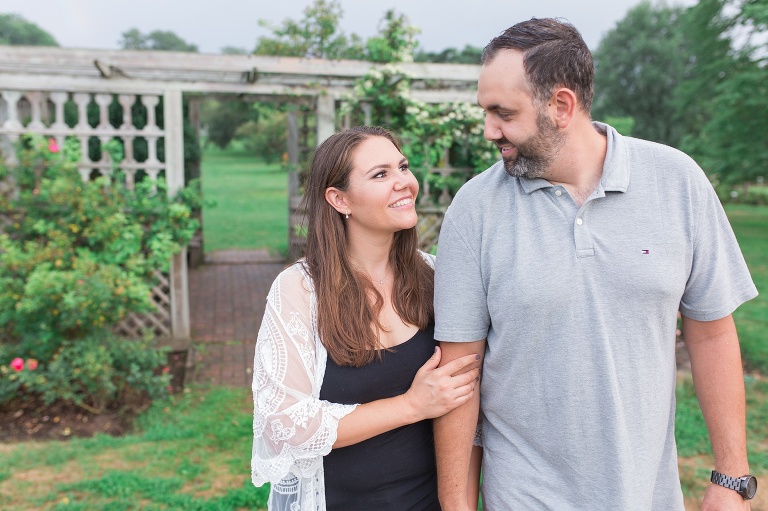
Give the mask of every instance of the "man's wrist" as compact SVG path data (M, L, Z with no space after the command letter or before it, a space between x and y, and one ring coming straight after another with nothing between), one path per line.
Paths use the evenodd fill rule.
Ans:
M754 476L747 474L739 476L733 476L712 470L710 480L713 484L734 492L745 500L750 500L755 496L757 489L757 481Z

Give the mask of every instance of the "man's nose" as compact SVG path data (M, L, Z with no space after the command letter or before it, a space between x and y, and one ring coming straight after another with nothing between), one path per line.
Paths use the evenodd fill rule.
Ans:
M486 114L484 122L484 137L486 140L493 141L502 138L501 131L497 124L493 120L489 114Z

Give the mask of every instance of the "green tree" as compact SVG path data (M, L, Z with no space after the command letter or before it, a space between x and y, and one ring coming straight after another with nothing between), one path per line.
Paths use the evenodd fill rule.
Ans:
M59 46L56 40L50 34L33 23L16 14L0 14L0 45L52 46Z
M149 50L168 51L191 52L197 52L199 48L195 45L187 42L171 31L167 31L155 30L145 35L135 27L121 34L122 38L119 42L121 48L128 50Z
M732 70L736 63L732 50L732 43L729 34L734 25L734 19L721 14L728 0L700 0L696 5L686 10L682 17L680 26L683 37L682 53L685 57L684 79L680 82L675 94L676 109L680 112L678 120L684 133L681 149L691 152L701 140L701 131L711 117L713 110L713 102L701 100L712 96L714 90Z
M440 52L432 52L418 51L415 56L415 61L420 62L463 64L480 64L483 48L477 47L470 45L466 45L461 51L455 48L447 48Z
M685 68L685 55L681 50L683 46L682 34L679 28L682 7L655 6L646 0L630 10L601 41L595 55L596 70L593 115L598 120L609 116L634 118L633 134L638 137L678 147L682 134L674 101L674 93L683 76Z
M226 46L221 48L220 53L224 55L246 55L249 53L247 49L239 47L230 46Z
M303 11L304 17L298 21L287 19L279 26L272 25L268 20L259 19L259 25L273 32L271 36L263 36L258 39L254 54L334 59L361 59L364 52L361 38L354 34L347 36L339 29L339 22L344 12L337 0L317 0Z
M379 34L366 40L367 60L380 63L403 62L410 62L414 60L413 54L418 44L416 39L419 29L411 24L406 16L390 8L385 14L379 25Z
M700 16L699 31L692 32L698 42L709 41L709 45L703 46L692 70L686 106L695 102L706 105L695 108L689 107L685 112L705 113L698 116L701 128L686 137L684 149L690 152L701 164L705 171L716 176L717 180L726 183L736 183L755 180L766 175L768 167L768 105L764 99L768 93L768 72L765 55L768 45L765 41L765 33L768 28L768 0L747 0L736 15L728 15L731 4L720 1L703 1L690 12ZM738 48L727 36L735 26L745 42ZM708 10L701 10L705 4Z

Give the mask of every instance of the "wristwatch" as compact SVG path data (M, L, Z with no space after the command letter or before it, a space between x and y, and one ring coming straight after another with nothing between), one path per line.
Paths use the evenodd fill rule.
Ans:
M757 490L757 479L751 475L746 475L738 478L725 475L713 470L711 474L711 482L730 489L734 490L741 495L744 500L752 499L755 495Z

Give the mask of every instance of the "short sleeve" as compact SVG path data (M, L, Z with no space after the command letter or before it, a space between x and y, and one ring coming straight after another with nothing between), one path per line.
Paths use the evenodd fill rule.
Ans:
M701 193L696 205L698 211L694 233L692 266L691 270L680 305L680 311L685 316L698 321L711 321L720 319L730 314L744 302L757 296L757 292L738 244L727 217L719 200L709 182L701 184Z
M459 342L470 342L486 339L490 324L490 317L487 304L487 294L479 260L476 253L478 249L468 242L466 236L458 226L451 215L453 204L448 210L441 229L435 266L435 286L434 297L435 319L435 338L440 341Z
M266 309L256 344L252 389L254 402L254 435L252 457L252 480L257 487L266 482L277 483L290 472L300 477L311 477L322 465L322 457L330 452L337 437L337 427L340 419L355 409L356 405L342 405L320 400L318 371L324 372L325 357L318 357L313 303L314 295L310 291L308 279L295 265L281 273L273 284L267 299Z

